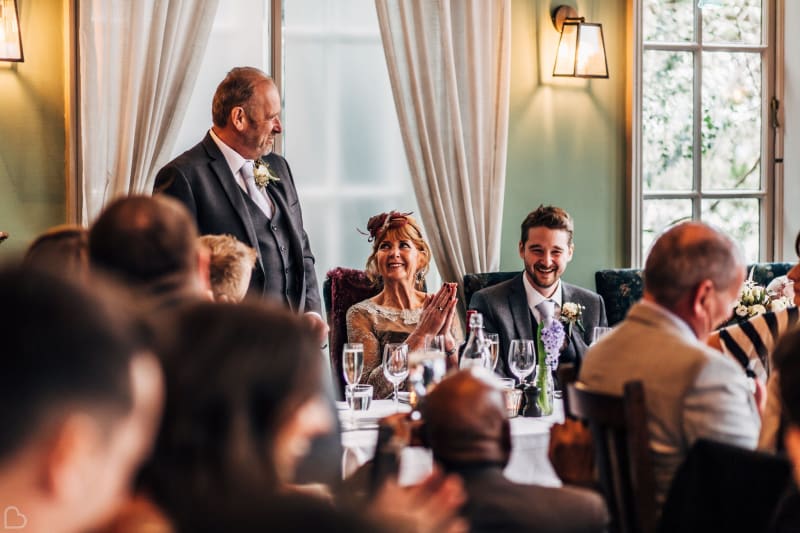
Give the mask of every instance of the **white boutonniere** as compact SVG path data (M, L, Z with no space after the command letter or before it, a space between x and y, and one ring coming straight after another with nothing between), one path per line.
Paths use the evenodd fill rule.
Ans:
M585 330L581 320L583 311L586 306L572 302L566 302L561 305L560 320L567 325L568 335L571 337L573 325L577 325L581 332L585 332Z
M268 164L259 159L254 161L254 178L255 182L258 187L266 187L272 182L277 182L281 179L276 175Z

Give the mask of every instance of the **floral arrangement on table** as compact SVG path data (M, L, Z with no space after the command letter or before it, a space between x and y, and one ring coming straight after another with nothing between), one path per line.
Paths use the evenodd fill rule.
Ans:
M267 162L257 158L254 162L253 174L255 182L258 187L266 187L271 183L280 181L280 178L276 175Z
M581 321L582 313L585 308L583 305L572 302L566 302L561 305L560 318L561 322L567 325L567 336L571 336L572 332L573 326L577 325L581 332L585 334L585 329Z
M774 291L757 284L753 279L753 270L751 269L748 278L744 283L734 307L733 317L728 323L734 323L744 321L754 316L765 313L769 311L778 311L793 306L793 299L788 297L781 291Z
M537 329L537 366L535 384L538 388L537 403L539 414L544 417L553 413L554 392L553 373L557 367L561 350L564 344L566 336L563 324L557 320L553 320L547 325L540 323Z

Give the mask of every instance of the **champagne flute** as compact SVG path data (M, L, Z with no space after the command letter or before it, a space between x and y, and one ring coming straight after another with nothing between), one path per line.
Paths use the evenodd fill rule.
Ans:
M437 384L441 381L445 374L447 369L446 360L445 335L431 335L429 334L425 336L424 366L425 364L424 380L425 387Z
M348 391L352 397L353 390L352 389L354 385L358 384L361 378L363 371L364 348L362 343L347 343L343 345L342 360L342 370L346 384L345 397L347 401ZM348 402L351 413L351 418L353 415L352 402Z
M498 360L499 350L499 334L495 333L488 333L484 335L489 343L490 359L486 362L490 370L495 371Z
M536 360L534 341L529 339L515 339L511 341L508 355L509 367L511 371L518 379L521 385L525 378L533 372Z
M383 370L385 378L392 383L394 387L394 399L395 411L399 413L398 385L406 379L409 373L408 356L408 345L404 343L387 343L384 348L383 361Z

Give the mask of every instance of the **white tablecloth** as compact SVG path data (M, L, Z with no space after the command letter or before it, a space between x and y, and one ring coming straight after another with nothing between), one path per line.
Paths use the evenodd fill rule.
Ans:
M513 481L523 483L533 483L548 486L561 486L561 482L552 467L547 456L550 427L555 423L564 421L563 403L557 399L554 414L548 417L534 418L517 417L510 420L512 437L512 452L510 460L505 470L506 477ZM375 425L379 419L395 412L393 402L389 400L374 400L369 410L362 413L353 413L341 408L347 406L342 402L337 402L340 408L339 415L343 423L342 442L344 450L343 471L345 478L374 455L377 438L377 430ZM400 484L411 484L429 472L433 466L430 451L422 448L407 448L401 457ZM365 426L369 429L349 430L353 418L359 427ZM410 409L408 405L400 404L401 410L406 411Z

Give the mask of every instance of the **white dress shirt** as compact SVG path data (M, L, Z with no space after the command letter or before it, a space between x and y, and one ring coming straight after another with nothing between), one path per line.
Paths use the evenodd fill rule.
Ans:
M556 288L553 294L550 298L546 298L536 289L532 285L529 281L527 273L523 273L523 284L525 289L528 306L537 322L541 322L541 314L536 306L543 301L550 300L555 303L554 312L554 318L559 316L562 303L561 279L556 282Z
M241 188L245 195L249 195L245 181L245 177L242 173L242 168L247 159L229 146L216 135L212 128L209 131L211 137L222 153L232 173L237 184ZM267 217L271 219L273 212L273 205L271 200L265 190L261 191L267 201L266 203L269 212L265 212Z

